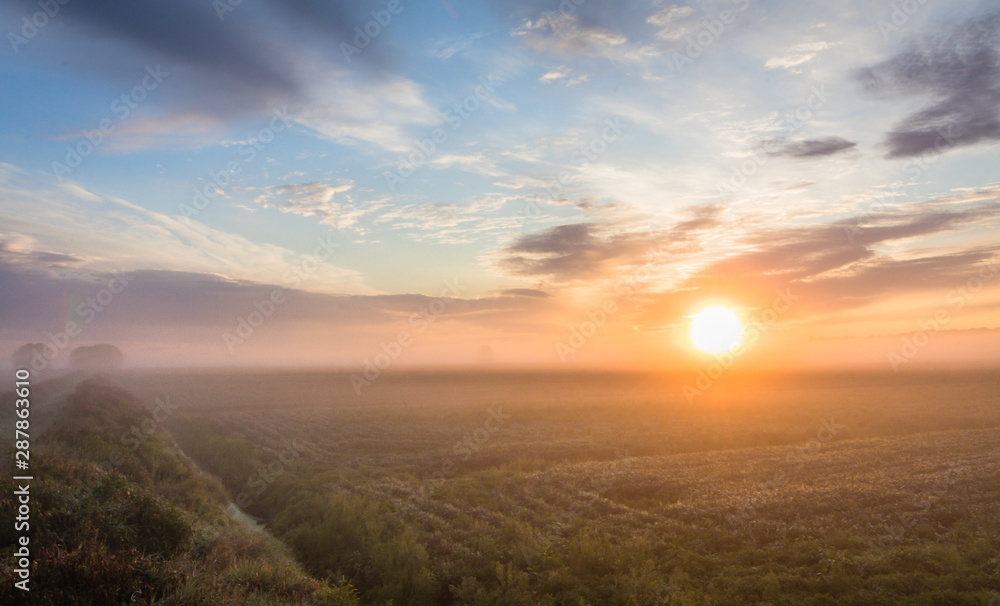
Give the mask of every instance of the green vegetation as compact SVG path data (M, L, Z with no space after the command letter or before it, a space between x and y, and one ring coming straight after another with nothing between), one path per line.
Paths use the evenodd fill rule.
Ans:
M1000 378L995 374L896 376L871 375L771 377L753 384L737 377L719 382L692 406L674 378L622 375L389 374L380 378L360 400L351 392L347 375L323 373L138 373L125 378L126 387L147 399L164 392L182 405L166 423L182 448L223 481L232 495L248 495L247 511L263 520L314 577L334 579L344 576L361 591L361 603L428 604L650 605L655 604L1000 604Z
M32 450L31 519L32 574L30 595L16 589L11 556L16 536L12 523L0 528L0 543L9 547L0 565L0 604L26 603L44 605L93 604L162 604L343 605L358 604L355 590L347 583L331 586L311 578L297 564L285 546L267 534L246 527L225 514L226 492L218 482L199 472L177 451L168 435L134 397L100 380L80 383L48 432L35 439ZM13 521L15 506L9 460L0 483L0 516Z
M948 604L1000 606L1000 377L988 374L899 376L773 377L764 382L720 381L695 405L688 404L672 378L626 375L394 374L383 377L359 400L344 375L316 373L133 373L118 380L128 392L104 379L63 378L42 386L38 417L47 419L45 433L33 441L32 524L33 567L31 604L269 604L475 605ZM21 603L9 557L0 565L0 603ZM0 511L10 519L15 505L8 467L0 488ZM230 504L233 499L267 526L266 533ZM0 541L11 546L16 534L10 525L0 530ZM9 425L9 405L0 421Z

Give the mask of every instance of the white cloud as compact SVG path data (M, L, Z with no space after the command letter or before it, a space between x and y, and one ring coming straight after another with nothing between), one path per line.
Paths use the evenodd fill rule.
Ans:
M797 73L802 73L796 67L809 62L816 58L819 52L835 46L834 44L823 42L808 42L797 45L789 50L787 54L770 57L765 64L765 68L770 69L784 68Z
M694 21L687 18L696 12L691 6L670 5L655 13L646 19L646 23L659 27L657 35L661 39L673 41L678 40L695 31L700 26Z
M391 205L386 196L373 200L362 201L347 193L355 187L353 180L342 179L335 183L306 182L255 188L234 188L238 190L257 194L251 201L262 208L273 208L283 212L306 217L318 217L321 223L333 226L339 229L349 229L358 234L366 234L368 230L358 223L365 216L379 211ZM235 204L245 210L253 212L254 207Z
M659 54L658 50L650 46L640 46L629 42L626 36L598 27L582 25L574 15L546 13L534 21L526 20L517 28L511 32L512 36L520 38L527 47L539 52L545 52L565 56L587 56L604 57L614 61L636 61Z
M321 222L336 226L338 225L344 213L344 205L334 200L336 194L348 191L354 187L353 181L345 180L335 184L311 182L273 186L264 188L262 193L253 198L254 203L266 208L276 208L284 212L305 216L319 217Z
M587 73L582 73L569 67L563 65L556 68L551 69L539 78L539 81L545 83L560 82L569 88L589 81L591 76Z
M405 152L412 147L412 137L405 132L410 126L441 123L442 116L423 99L421 87L411 80L396 76L385 75L377 79L353 78L343 73L326 74L318 71L306 95L307 100L298 107L290 107L289 112L295 121L341 143L366 142L394 152Z
M619 34L615 34L601 28L580 25L575 16L549 13L544 14L534 21L526 20L512 34L522 38L525 44L536 50L555 52L559 54L599 54L608 48L622 45L627 42L627 38Z

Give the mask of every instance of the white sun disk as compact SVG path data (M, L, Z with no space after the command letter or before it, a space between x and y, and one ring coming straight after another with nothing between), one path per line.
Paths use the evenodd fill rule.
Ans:
M713 305L700 310L692 316L688 334L692 346L701 352L712 355L719 355L730 351L742 341L744 333L744 326L738 315L730 308L720 305Z

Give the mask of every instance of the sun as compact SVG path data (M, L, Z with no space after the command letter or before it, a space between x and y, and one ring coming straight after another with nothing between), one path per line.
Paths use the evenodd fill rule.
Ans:
M691 318L688 334L691 343L694 348L704 353L712 355L720 355L730 351L741 343L744 336L744 326L740 318L734 310L722 305L711 305L696 312Z

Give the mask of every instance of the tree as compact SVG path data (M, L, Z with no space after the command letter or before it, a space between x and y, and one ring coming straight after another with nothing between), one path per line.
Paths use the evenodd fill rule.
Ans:
M116 347L109 344L97 344L90 346L81 346L72 350L70 354L70 367L75 370L96 371L119 370L123 365L123 353Z
M22 369L31 369L34 358L38 356L44 359L43 352L45 345L42 343L26 343L16 350L12 356L13 364L15 370Z

